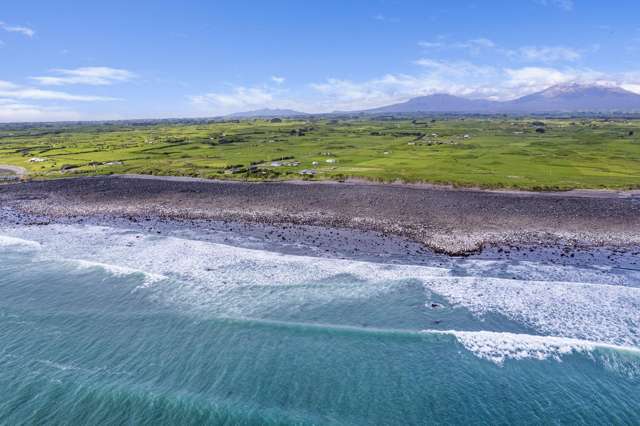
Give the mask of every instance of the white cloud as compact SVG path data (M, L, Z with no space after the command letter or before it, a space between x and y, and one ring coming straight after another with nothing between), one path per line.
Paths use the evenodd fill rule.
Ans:
M561 46L526 46L510 52L525 61L550 63L548 62L570 62L579 60L582 56L581 52L573 48Z
M462 96L475 97L496 97L499 93L492 84L497 80L499 71L493 68L474 64L467 62L448 62L423 59L417 62L426 68L426 72L419 75L397 74L388 74L378 78L360 82L332 78L320 83L311 84L311 88L320 95L320 99L315 100L314 104L318 109L326 111L341 110L352 110L372 108L406 100L413 97L441 93L448 93Z
M314 106L326 111L337 110L347 110L373 107L378 106L392 99L398 99L403 91L402 86L413 85L412 82L402 76L387 75L379 79L359 83L346 80L331 78L321 83L314 83L309 86L320 95ZM393 82L389 80L398 80Z
M466 61L446 61L424 58L415 61L416 64L428 69L433 73L439 76L444 77L453 75L462 77L465 76L472 76L476 77L481 76L487 76L494 75L496 71L494 67L490 66L473 64L473 63Z
M546 6L553 6L562 9L566 11L570 11L573 10L574 6L574 1L572 0L535 0L536 3Z
M7 81L0 80L0 91L3 90L8 90L17 89L19 86L11 82Z
M480 38L476 39L473 39L468 41L469 45L487 48L491 48L495 47L495 43L492 41L488 39L484 38Z
M545 89L553 85L569 83L596 84L620 87L638 93L640 92L640 71L620 73L608 73L588 68L566 68L536 67L525 67L516 69L504 69L506 80L503 86L506 91L509 92L511 97L520 96Z
M420 46L426 49L431 49L442 48L446 46L444 42L438 41L421 41L417 44Z
M613 75L587 68L522 67L502 68L485 66L463 61L454 61L450 62L427 59L423 59L416 62L425 68L425 72L417 75L397 74L388 74L378 78L360 82L333 78L320 83L311 84L311 88L320 96L312 102L318 111L349 110L357 110L377 107L407 100L414 97L440 93L445 93L472 98L484 98L498 100L508 100L542 90L554 85L572 82L592 84L607 84L619 86L640 94L640 71Z
M6 23L0 21L0 29L5 30L3 31L18 33L30 38L31 38L35 35L35 31L29 27L23 26L10 25Z
M553 68L535 67L523 67L525 68L511 69L509 68L504 70L505 74L507 78L505 84L506 88L511 89L511 96L517 96L541 90L554 85L570 82L578 79L579 74L574 71L570 70L561 71Z
M271 79L274 82L279 85L283 84L286 80L284 77L278 76L272 76Z
M79 120L82 116L75 111L56 108L48 108L19 102L12 99L4 99L0 98L0 122L19 122L42 121L52 121Z
M438 93L446 93L463 96L476 97L489 97L498 94L490 87L478 82L466 84L461 80L460 75L445 77L446 72L440 73L445 67L435 72L418 75L396 74L388 74L378 78L360 82L331 78L321 83L316 83L309 85L320 97L313 102L314 107L323 112L338 110L346 111L373 108L404 101L417 96L423 96Z
M505 71L509 78L507 84L508 87L520 87L525 94L544 89L555 84L570 83L595 84L622 88L640 94L640 70L630 71L618 73L608 73L588 68L564 68L560 69L545 67L541 68L533 67L528 67L519 69L509 69Z
M106 67L84 67L75 69L57 69L51 70L58 76L47 76L31 77L31 79L36 81L42 85L51 85L55 86L66 85L110 85L115 83L129 81L137 76L131 71Z
M399 18L389 17L382 14L378 14L373 17L374 20L384 22L397 23L400 21Z
M304 93L297 100L292 97L289 90L274 86L264 85L262 86L249 87L243 86L231 86L228 90L188 96L189 101L202 113L222 115L237 112L266 108L292 109L300 111L304 111L315 108L315 113L321 110L317 99L309 99L303 100Z
M77 95L59 91L44 90L32 87L22 86L6 81L0 81L0 97L15 99L46 100L75 101L87 102L96 101L109 101L118 100L117 98L88 95Z
M43 90L35 88L24 87L19 89L6 91L4 90L0 90L0 96L5 96L17 99L48 100L77 101L85 102L100 101L109 101L118 100L118 98L87 95L76 95L58 91Z
M220 114L248 109L264 108L272 105L274 101L274 93L268 89L262 88L237 86L228 92L215 92L190 96L189 98L193 104L208 111Z
M640 94L640 79L635 83L624 83L620 86L624 89L633 92L637 94Z
M580 50L564 46L526 46L514 49L504 48L488 38L477 38L464 41L447 41L446 37L441 36L433 41L422 41L418 43L420 47L430 51L455 50L464 50L473 55L477 55L488 51L514 59L526 62L539 62L543 63L560 62L570 62L579 60L583 56ZM592 46L592 50L597 51L598 46Z
M453 44L453 47L457 48L466 49L473 51L478 51L482 49L491 49L496 47L496 44L492 40L485 38L477 38L475 39L471 39L464 42Z
M195 104L210 104L226 108L230 108L263 105L273 100L272 94L265 89L259 88L235 87L231 92L227 93L214 92L201 95L192 96L191 99Z
M447 41L445 36L440 36L434 41L422 41L417 44L424 49L430 50L457 49L468 50L469 52L477 54L484 49L492 49L496 47L496 44L491 40L487 38L480 38L470 39L462 42L456 41Z

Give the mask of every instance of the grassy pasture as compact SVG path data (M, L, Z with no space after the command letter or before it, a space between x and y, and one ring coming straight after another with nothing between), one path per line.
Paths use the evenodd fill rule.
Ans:
M300 170L313 169L317 175L304 178L317 180L355 177L378 181L426 182L469 186L542 190L582 188L640 189L640 120L558 119L543 120L520 118L489 119L455 118L433 120L426 118L414 120L294 120L273 123L263 120L199 124L100 125L36 126L12 130L8 128L0 130L0 163L20 166L29 170L31 179L44 179L83 175L128 173L250 180L281 180L302 178ZM284 164L278 166L271 163L279 160ZM46 160L41 162L29 162L33 159Z

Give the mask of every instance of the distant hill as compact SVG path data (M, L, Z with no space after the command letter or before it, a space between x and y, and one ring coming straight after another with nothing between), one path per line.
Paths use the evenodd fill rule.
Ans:
M487 100L469 99L447 94L433 94L435 95L424 96L413 98L405 102L363 111L363 112L377 114L404 113L427 112L484 112L496 110L501 103Z
M495 101L484 99L472 99L443 93L417 97L408 100L404 102L367 110L334 112L346 114L358 113L379 115L385 114L446 113L466 113L485 114L508 113L524 114L533 113L610 112L640 112L640 95L621 88L607 85L570 83L552 86L544 90L509 101ZM297 117L311 115L303 112L287 109L265 109L236 113L225 116L232 119L252 118Z
M413 98L405 102L358 112L372 114L413 113L423 112L454 113L516 113L571 112L640 112L640 95L617 87L598 85L573 84L556 85L542 91L513 100L500 102L496 101L477 99L471 99L445 94L437 94Z
M542 91L516 99L507 103L509 111L520 112L575 112L640 111L640 95L631 92L618 87L595 85L568 84L554 86Z
M226 118L233 118L237 119L244 118L265 118L284 117L288 117L305 116L309 114L303 112L287 109L274 109L266 108L252 111L240 112L227 115Z

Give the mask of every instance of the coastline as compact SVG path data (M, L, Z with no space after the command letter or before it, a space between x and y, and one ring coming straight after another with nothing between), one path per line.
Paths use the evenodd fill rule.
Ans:
M181 228L200 233L208 229L239 229L255 240L281 244L279 250L312 251L318 254L420 262L424 256L437 254L529 259L543 252L545 258L579 261L581 254L602 251L604 257L621 255L624 264L631 262L627 257L640 253L640 197L633 194L603 196L599 193L594 196L504 192L356 183L251 183L151 177L112 176L29 182L0 186L1 223L59 223L80 222L128 224L161 232Z
M559 378L580 388L594 381L615 393L624 384L637 385L637 355L640 246L589 245L566 239L548 238L517 243L485 244L480 251L456 256L436 252L402 235L353 227L337 227L282 222L293 201L306 203L322 194L333 194L333 200L302 211L346 216L368 199L380 211L370 219L410 218L422 211L426 219L413 224L441 225L466 219L453 231L477 228L472 207L483 204L482 219L509 225L518 209L512 196L496 200L470 197L469 192L419 192L420 198L392 187L391 192L315 185L230 185L144 180L95 178L0 186L0 262L8 346L20 336L27 347L16 367L27 372L34 356L47 362L40 374L53 379L66 377L93 393L83 378L99 376L98 386L138 387L150 377L166 377L165 370L206 371L197 377L213 377L223 367L235 372L223 386L234 386L238 370L259 383L277 359L284 362L276 386L296 390L297 379L312 371L323 377L333 364L343 369L335 374L338 389L356 389L362 384L347 373L375 353L383 355L361 370L368 377L371 371L391 371L373 385L388 390L390 383L414 383L417 363L426 359L433 369L418 376L420 387L440 376L449 389L452 377L462 377L452 385L463 395L469 387L466 372L497 379L486 384L489 390L508 380L531 385L526 377L535 377L539 389ZM623 220L634 203L630 200L576 199L568 203L559 198L546 199L537 210L527 210L539 226L552 212L579 217L581 226L599 220L602 228ZM237 220L243 216L225 214L231 199L249 212L265 207L265 196L270 202L270 220ZM130 363L130 353L154 354L139 361L141 366L154 366L148 374L128 375L124 383L120 371L141 371ZM622 392L615 401L627 401L633 415L633 392ZM233 403L250 406L254 393L241 394ZM211 370L210 359L220 359L221 348L232 348ZM15 388L20 377L13 375L6 388ZM201 393L219 406L217 394ZM156 363L158 353L174 364ZM308 389L313 396L318 380L311 380ZM302 360L291 376L291 360ZM260 359L243 356L249 352L262 354ZM319 355L326 368L315 368ZM607 219L602 220L604 207L609 207ZM523 388L523 397L530 394L530 386ZM46 386L41 393L56 392ZM407 197L400 206L398 196ZM459 216L449 217L456 208Z

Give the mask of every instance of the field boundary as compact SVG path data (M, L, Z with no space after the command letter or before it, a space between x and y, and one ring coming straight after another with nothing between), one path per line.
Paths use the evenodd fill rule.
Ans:
M194 177L135 174L114 174L110 177L125 179L142 179L181 182L196 182L214 184L218 183L231 184L250 184L267 185L276 184L299 185L324 185L392 187L414 189L428 189L452 191L504 194L511 194L517 196L537 196L595 198L640 198L640 190L579 189L574 189L563 191L534 191L511 189L491 189L475 187L459 187L451 185L442 185L426 183L407 183L399 182L387 183L371 181L364 179L348 179L344 181L330 180L275 180L249 181L228 179L210 179Z

